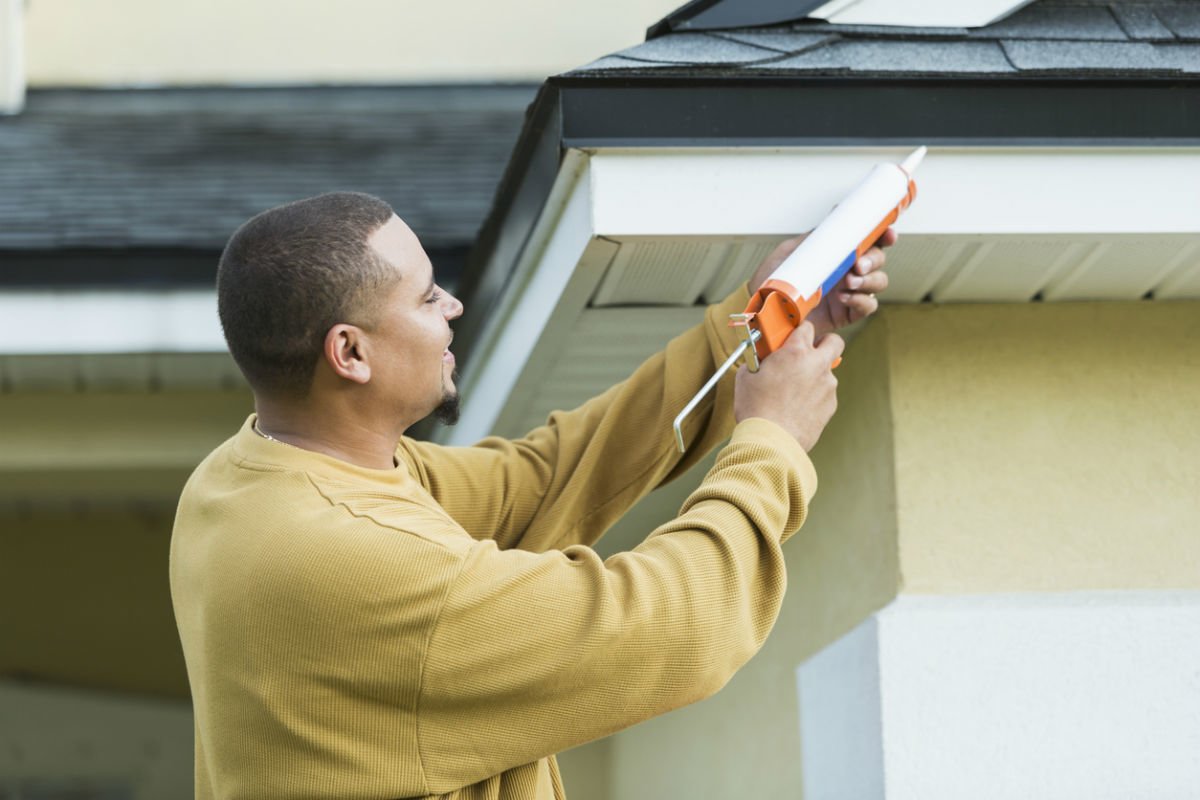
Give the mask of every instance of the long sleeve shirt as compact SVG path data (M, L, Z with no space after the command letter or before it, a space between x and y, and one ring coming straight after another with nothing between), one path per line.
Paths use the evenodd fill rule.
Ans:
M777 615L786 585L781 542L801 526L817 480L803 448L777 426L759 418L732 425L732 381L727 379L684 429L691 446L683 458L675 450L669 426L673 416L737 343L725 321L747 301L744 290L707 311L704 322L676 338L625 381L575 410L558 413L522 440L485 439L474 447L450 448L404 439L398 445L396 469L370 469L261 437L253 431L253 417L199 466L183 491L172 538L170 567L172 597L194 700L197 800L448 797L520 800L564 797L554 754L715 693L762 644ZM655 530L635 549L602 560L589 546L642 495L683 471L732 433L711 471L673 520Z

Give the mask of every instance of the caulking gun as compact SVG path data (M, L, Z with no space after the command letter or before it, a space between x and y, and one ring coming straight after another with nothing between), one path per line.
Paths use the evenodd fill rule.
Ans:
M748 369L757 373L761 361L781 346L791 334L909 205L917 193L912 176L928 150L922 145L900 164L884 163L876 165L863 181L808 235L791 255L776 269L751 298L744 312L731 315L730 325L738 329L743 341L673 421L674 434L679 451L686 451L682 430L682 422L744 353Z

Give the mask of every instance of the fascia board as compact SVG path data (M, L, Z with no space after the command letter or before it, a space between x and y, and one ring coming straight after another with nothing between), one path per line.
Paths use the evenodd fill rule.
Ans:
M526 367L536 345L560 308L559 302L578 273L576 269L594 235L592 187L589 158L579 151L567 151L553 188L506 287L494 304L472 346L471 366L458 385L464 399L458 425L433 431L433 438L447 445L470 444L490 434L502 409L502 398L507 399ZM604 271L599 269L592 280L593 287ZM576 287L587 295L592 287Z
M1200 148L933 148L917 174L918 199L901 220L902 231L922 234L1169 233L1200 233ZM640 236L787 235L813 227L878 161L900 161L908 147L873 148L613 150L596 151L592 157L596 235L621 238Z
M136 291L15 291L0 293L0 352L11 355L152 353L219 353L227 350L218 319L215 290Z
M1062 77L848 76L793 74L713 75L642 75L621 77L563 76L550 81L561 89L563 145L582 148L639 147L723 147L862 146L912 143L973 146L1200 146L1200 81L1184 78Z

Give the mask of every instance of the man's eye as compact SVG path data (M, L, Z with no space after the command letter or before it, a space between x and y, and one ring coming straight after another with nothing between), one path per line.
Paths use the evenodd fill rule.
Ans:
M439 301L442 297L441 293L435 291L426 302L431 304Z

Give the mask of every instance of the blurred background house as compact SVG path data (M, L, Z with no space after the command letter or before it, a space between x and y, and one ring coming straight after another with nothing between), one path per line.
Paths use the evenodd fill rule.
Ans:
M100 4L42 0L1 0L0 5L0 109L11 115L0 118L0 797L166 800L192 794L192 727L186 677L170 607L165 567L174 503L189 471L252 410L251 397L225 350L215 314L213 280L219 252L237 224L272 205L339 188L367 191L388 199L421 237L444 283L454 288L540 80L640 40L647 22L671 10L672 0L607 2L603 14L580 2L426 3L351 0L347 3L117 0Z
M179 798L191 796L192 731L187 686L167 594L165 559L175 498L190 469L245 418L252 401L222 346L211 285L220 246L243 219L274 204L332 189L366 190L388 199L424 241L442 278L467 302L456 340L467 398L460 427L427 434L460 443L492 431L512 435L609 385L744 278L778 238L812 226L873 163L930 144L915 206L901 221L886 309L855 336L841 370L841 409L813 455L823 482L809 524L788 546L791 588L776 631L762 652L715 698L564 755L562 768L571 798L1184 796L1200 781L1200 599L1200 302L1200 4L1175 0L778 3L762 0L689 3L534 3L428 7L407 3L111 3L3 0L0 160L0 798ZM649 497L600 544L604 553L631 547L675 510L702 470Z

